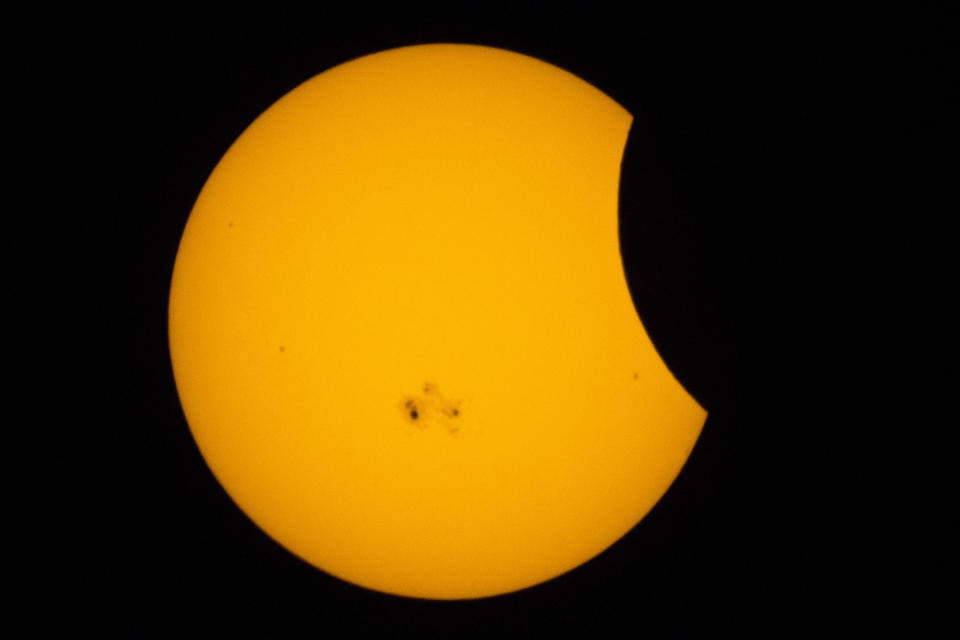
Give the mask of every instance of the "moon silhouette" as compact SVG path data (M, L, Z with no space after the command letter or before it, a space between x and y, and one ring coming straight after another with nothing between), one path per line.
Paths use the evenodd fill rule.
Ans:
M350 583L393 594L432 599L476 598L514 591L549 580L595 557L634 527L665 492L687 460L707 414L676 380L651 344L629 296L619 249L617 228L620 163L633 116L585 80L526 55L483 46L442 44L405 47L358 58L308 80L268 108L233 144L205 183L183 232L172 278L169 309L170 351L178 393L194 439L213 473L239 507L274 540L307 562Z

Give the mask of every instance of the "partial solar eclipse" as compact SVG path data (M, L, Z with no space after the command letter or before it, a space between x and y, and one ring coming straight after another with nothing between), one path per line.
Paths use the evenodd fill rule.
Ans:
M204 185L184 230L173 271L169 310L169 339L176 386L192 434L212 472L241 509L274 540L303 560L343 580L382 592L431 599L477 598L514 591L549 580L593 558L628 532L663 495L684 464L704 424L707 412L680 386L652 345L631 302L618 245L619 168L633 116L611 98L571 73L525 55L483 46L442 44L405 47L358 58L313 77L268 108L232 145Z

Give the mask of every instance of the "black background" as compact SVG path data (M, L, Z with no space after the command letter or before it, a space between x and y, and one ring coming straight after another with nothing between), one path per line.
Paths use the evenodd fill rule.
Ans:
M857 486L841 473L847 445L862 426L855 375L859 332L848 315L859 303L852 244L876 188L878 103L898 62L896 39L876 28L867 8L844 15L797 10L653 9L528 12L482 7L435 12L359 7L349 16L314 3L249 10L218 3L189 11L155 8L58 16L46 37L60 103L70 105L59 144L66 198L60 223L69 268L63 271L83 344L70 407L82 469L70 481L79 510L71 524L82 546L66 562L68 600L80 604L77 623L140 637L323 634L448 635L474 631L510 636L549 631L591 635L617 629L639 637L712 637L732 632L778 638L804 628L826 634L883 619L873 595L887 587L859 527ZM637 311L670 368L711 413L700 440L675 484L642 523L605 553L566 575L522 592L479 601L431 602L389 596L354 587L308 566L271 541L237 509L210 474L192 441L178 402L165 341L167 297L178 241L194 200L208 175L233 140L275 100L305 80L343 61L388 48L428 42L484 43L532 55L579 75L623 104L636 117L621 171L621 250Z

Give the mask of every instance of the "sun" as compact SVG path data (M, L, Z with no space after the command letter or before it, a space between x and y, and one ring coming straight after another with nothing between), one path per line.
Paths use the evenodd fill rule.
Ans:
M170 350L177 388L188 424L205 461L239 507L272 538L305 561L341 579L375 590L413 597L441 599L477 598L523 589L559 575L596 556L632 528L665 492L687 459L707 415L671 374L651 343L632 304L619 252L617 221L620 164L632 117L622 106L578 77L532 57L483 46L441 44L397 48L345 63L308 80L267 109L232 145L204 185L183 232L172 278L169 311Z

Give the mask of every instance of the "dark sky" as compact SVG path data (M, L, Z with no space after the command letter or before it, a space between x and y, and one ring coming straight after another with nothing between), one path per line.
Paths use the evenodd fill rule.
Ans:
M632 637L782 636L797 628L858 630L886 583L869 550L860 520L862 484L852 481L851 447L863 427L857 369L864 341L851 313L860 303L863 268L852 250L877 194L878 153L886 143L875 106L891 91L885 81L900 63L898 41L876 27L867 8L844 16L807 10L647 9L539 14L481 7L436 13L358 8L349 17L312 3L249 11L223 3L185 12L159 8L59 16L43 36L62 112L62 221L71 314L83 331L70 418L81 434L74 451L81 468L69 482L82 549L66 561L70 599L79 605L77 624L136 637L239 636L263 630L318 635L334 631L393 636L448 635L476 631L505 636L567 631L581 637L618 629ZM287 91L335 64L391 47L430 42L481 43L527 53L571 71L617 99L636 117L621 172L621 250L635 304L652 338L674 373L711 412L701 438L675 484L646 518L615 546L582 567L536 588L487 600L450 603L411 600L366 591L321 573L277 546L238 510L210 474L191 439L177 399L166 343L166 304L177 243L193 202L220 156L249 123Z

